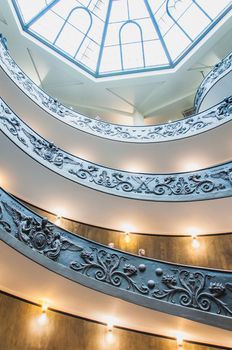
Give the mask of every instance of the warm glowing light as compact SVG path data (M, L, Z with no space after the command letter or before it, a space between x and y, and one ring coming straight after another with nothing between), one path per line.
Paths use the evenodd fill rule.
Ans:
M107 330L106 339L107 343L112 344L114 341L113 329L115 320L111 317L108 320L107 326Z
M190 162L192 163L188 162L185 162L184 164L184 168L183 170L188 172L189 171L193 171L197 170L201 168L201 165L199 163L195 162Z
M56 217L60 219L65 216L65 209L63 208L58 208L55 210L56 216Z
M195 249L199 249L200 245L200 243L198 239L197 240L197 236L193 236L192 239L192 247Z
M47 317L46 313L42 313L37 319L37 323L41 326L45 325L47 322Z
M126 233L126 232L131 233L129 232L133 232L135 231L135 227L132 225L128 223L125 223L121 225L121 230Z
M130 233L129 232L125 232L125 242L128 243L130 242Z
M168 123L171 123L172 121L173 120L168 120Z
M5 187L5 179L3 175L2 174L1 172L0 175L0 187Z
M113 242L109 242L111 243L108 243L108 247L113 249L115 246Z
M183 345L183 334L179 333L178 333L176 337L177 341L178 347L182 347Z
M142 169L141 168L141 163L140 165L138 164L126 164L126 170L129 172L141 172L144 170Z
M188 227L186 231L187 231L187 233L193 237L197 236L200 232L200 230L196 227Z
M114 340L114 336L112 332L107 332L106 336L106 340L108 344L113 344Z
M60 225L62 217L66 216L65 215L65 209L63 208L58 208L54 211L56 216L55 221L55 223L56 225Z
M42 313L46 313L46 312L48 309L48 302L47 304L46 302L42 304L41 309L42 309Z
M135 228L131 225L127 223L122 225L122 230L124 231L125 239L126 243L129 243L131 238L130 236L130 232L136 231L135 230Z
M108 332L112 332L113 330L114 323L112 319L108 321L107 328Z
M116 319L112 316L106 316L106 317L105 321L107 325L107 329L108 331L112 331L114 326L116 322Z
M200 243L197 237L199 232L199 229L192 227L191 227L187 229L188 235L189 233L192 237L192 247L195 249L199 249L200 245Z

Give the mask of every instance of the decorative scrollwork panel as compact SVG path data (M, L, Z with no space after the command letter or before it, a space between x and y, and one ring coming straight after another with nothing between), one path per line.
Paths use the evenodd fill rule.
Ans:
M136 295L142 297L138 303L143 299L146 306L146 300L151 301L151 307L155 309L160 300L164 304L178 306L189 310L191 316L191 310L200 311L211 315L224 316L223 320L228 319L231 323L232 311L232 273L166 263L129 254L106 247L68 232L48 222L47 218L42 218L32 212L2 190L0 190L0 227L4 233L3 237L12 236L14 246L25 247L24 254L30 249L37 256L43 257L45 266L51 260L57 267L61 265L71 274L73 279L80 283L83 275L88 280L95 289L103 290L103 285L112 287L115 295L123 298L126 292L126 300L130 300L130 295L135 301ZM21 244L18 246L16 242Z
M232 53L231 53L227 56L213 67L213 68L209 73L203 80L196 93L195 97L194 106L196 110L197 111L198 111L202 102L204 98L208 92L218 80L219 80L225 75L229 73L232 69Z
M133 173L109 168L83 160L70 154L65 152L52 143L47 141L37 134L24 123L20 118L16 116L4 102L0 98L0 129L18 146L37 161L59 174L80 184L106 193L129 198L157 201L187 201L207 199L220 198L232 195L232 163L228 163L210 168L188 173L165 174L165 175L146 173ZM232 111L231 98L224 109Z

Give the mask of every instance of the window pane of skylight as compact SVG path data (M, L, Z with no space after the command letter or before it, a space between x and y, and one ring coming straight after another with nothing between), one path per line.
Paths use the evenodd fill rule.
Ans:
M68 23L64 26L64 27L59 37L56 42L56 46L60 47L62 50L73 56L75 55L81 43L81 42L84 38L84 34L83 34Z
M96 69L97 60L99 55L99 49L100 49L99 45L97 45L92 41L90 39L86 39L80 49L76 57L76 59L86 66L95 71Z
M87 34L87 32L90 28L92 23L92 17L90 13L84 8L74 8L68 17L68 22L71 24L80 31L85 34Z
M88 8L89 4L94 1L92 0L76 0L76 1L78 4L78 6L82 6ZM66 2L66 0L61 0L64 2Z
M95 1L91 1L89 6L89 10L95 14L97 16L104 22L105 22L107 12L109 4L109 0L93 0Z
M150 41L144 42L144 50L145 54L146 66L152 66L163 65L168 64L168 60L164 51L163 48L162 44L157 40L152 40L154 41Z
M192 0L185 0L181 1L173 0L167 0L167 11L170 16L175 20L178 21L181 16L187 11L188 11L189 7L193 5L193 4Z
M52 10L60 16L65 19L66 19L72 10L76 7L81 6L76 0L62 0L58 2L53 6Z
M142 41L142 37L141 28L136 23L128 22L121 27L120 33L121 43L123 44L136 42L140 42Z
M164 38L170 54L173 60L175 60L191 43L191 42L180 29L176 26L174 26L165 36Z
M45 38L50 42L53 42L57 34L61 28L63 24L64 21L59 17L57 15L50 11L49 11L31 26L31 29Z
M232 4L232 1L230 0L197 0L197 2L203 9L207 13L214 19L219 13L227 7L227 6Z
M26 0L17 0L18 7L19 7L25 23L26 23L44 8L47 6L45 0L30 1ZM48 3L52 1L53 0L49 0Z
M111 45L118 45L119 43L119 31L122 25L122 23L113 23L108 25L108 29L107 31L105 44L106 46Z
M129 10L130 18L137 19L143 18L150 17L145 4L143 0L136 0L136 2L135 4L135 0L128 0L129 8Z
M119 71L122 69L121 64L120 51L119 46L113 46L111 47L105 47L103 51L103 54L100 67L100 72L102 73L106 72Z
M129 19L128 16L128 11L127 4L125 0L118 0L116 1L112 1L112 6L110 14L110 18L109 23L123 21L125 21Z
M143 40L151 40L158 39L158 35L150 18L146 18L146 19L137 20L137 22L140 26L142 29L143 36Z
M94 15L92 15L92 25L88 35L90 37L99 44L101 43L103 31L104 29L104 24L99 18Z
M183 15L182 15L178 22L181 27L185 30L192 39L195 39L203 30L205 28L211 23L210 19L203 13L202 12L198 7L194 5L189 8L189 10ZM197 17L197 22L196 20Z
M144 67L144 65L142 47L141 43L137 44L130 44L122 45L122 49L123 67L124 69L128 69L135 68Z

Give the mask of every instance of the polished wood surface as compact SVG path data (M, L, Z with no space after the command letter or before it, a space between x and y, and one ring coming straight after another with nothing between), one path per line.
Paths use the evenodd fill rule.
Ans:
M0 292L0 349L3 350L71 350L127 350L131 349L136 350L177 350L177 345L176 340L153 335L150 335L118 328L114 328L112 333L113 339L112 343L108 337L107 326L94 322L48 310L46 314L42 314L41 307L36 306ZM184 342L182 350L222 350L222 348L208 346Z
M213 235L197 237L200 244L200 246L197 250L192 247L192 237L168 236L133 234L129 234L129 240L127 240L124 233L115 231L108 230L72 221L64 218L57 220L55 216L44 211L27 204L31 209L43 216L47 216L50 220L70 231L94 241L107 245L113 241L115 248L123 250L137 255L140 248L145 249L146 256L152 258L165 261L195 266L207 267L221 269L232 270L232 234Z

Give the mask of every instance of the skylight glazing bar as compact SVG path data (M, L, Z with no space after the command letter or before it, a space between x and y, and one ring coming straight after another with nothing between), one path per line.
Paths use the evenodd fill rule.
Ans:
M170 12L169 8L169 4L170 0L167 0L166 5L166 10L167 14L176 25L184 34L190 41L191 42L193 42L193 40L184 29L178 22ZM188 10L187 8L186 12Z
M129 20L123 24L120 28L119 33L119 42L120 50L121 66L123 71L124 69L123 56L123 52L122 45L123 47L122 41L122 37L121 33L123 28L127 25L131 23L132 24L136 26L139 30L140 34L140 42L142 51L143 63L143 67L147 66L146 65L145 61L144 46L143 41L144 43L142 30L140 26L137 22L136 22L132 20ZM137 41L134 43L138 43Z
M45 14L55 5L61 0L53 0L48 6L41 11L35 16L26 24L24 26L25 29L27 29L31 26Z
M88 29L84 35L84 36L77 49L73 57L75 58L77 55L83 43L91 28L92 24L92 19L91 12L86 8L81 6L77 6L71 10L69 14L65 20L63 24L54 41L53 40L53 45L56 45L56 43L65 27L74 11L78 10L82 10L86 11L89 15L90 21L90 25L89 23Z
M204 14L212 23L213 21L213 20L209 15L202 7L203 6L200 6L196 0L192 0L192 1Z
M113 0L109 0L109 3L106 16L106 19L103 31L99 54L96 67L96 76L100 75L99 74L99 71L102 57L105 43L107 32L109 21L110 16L112 7L112 4Z
M156 31L158 35L160 41L162 45L167 58L170 66L174 65L166 45L163 37L160 30L150 6L147 0L144 0L144 2L149 13L151 20Z

